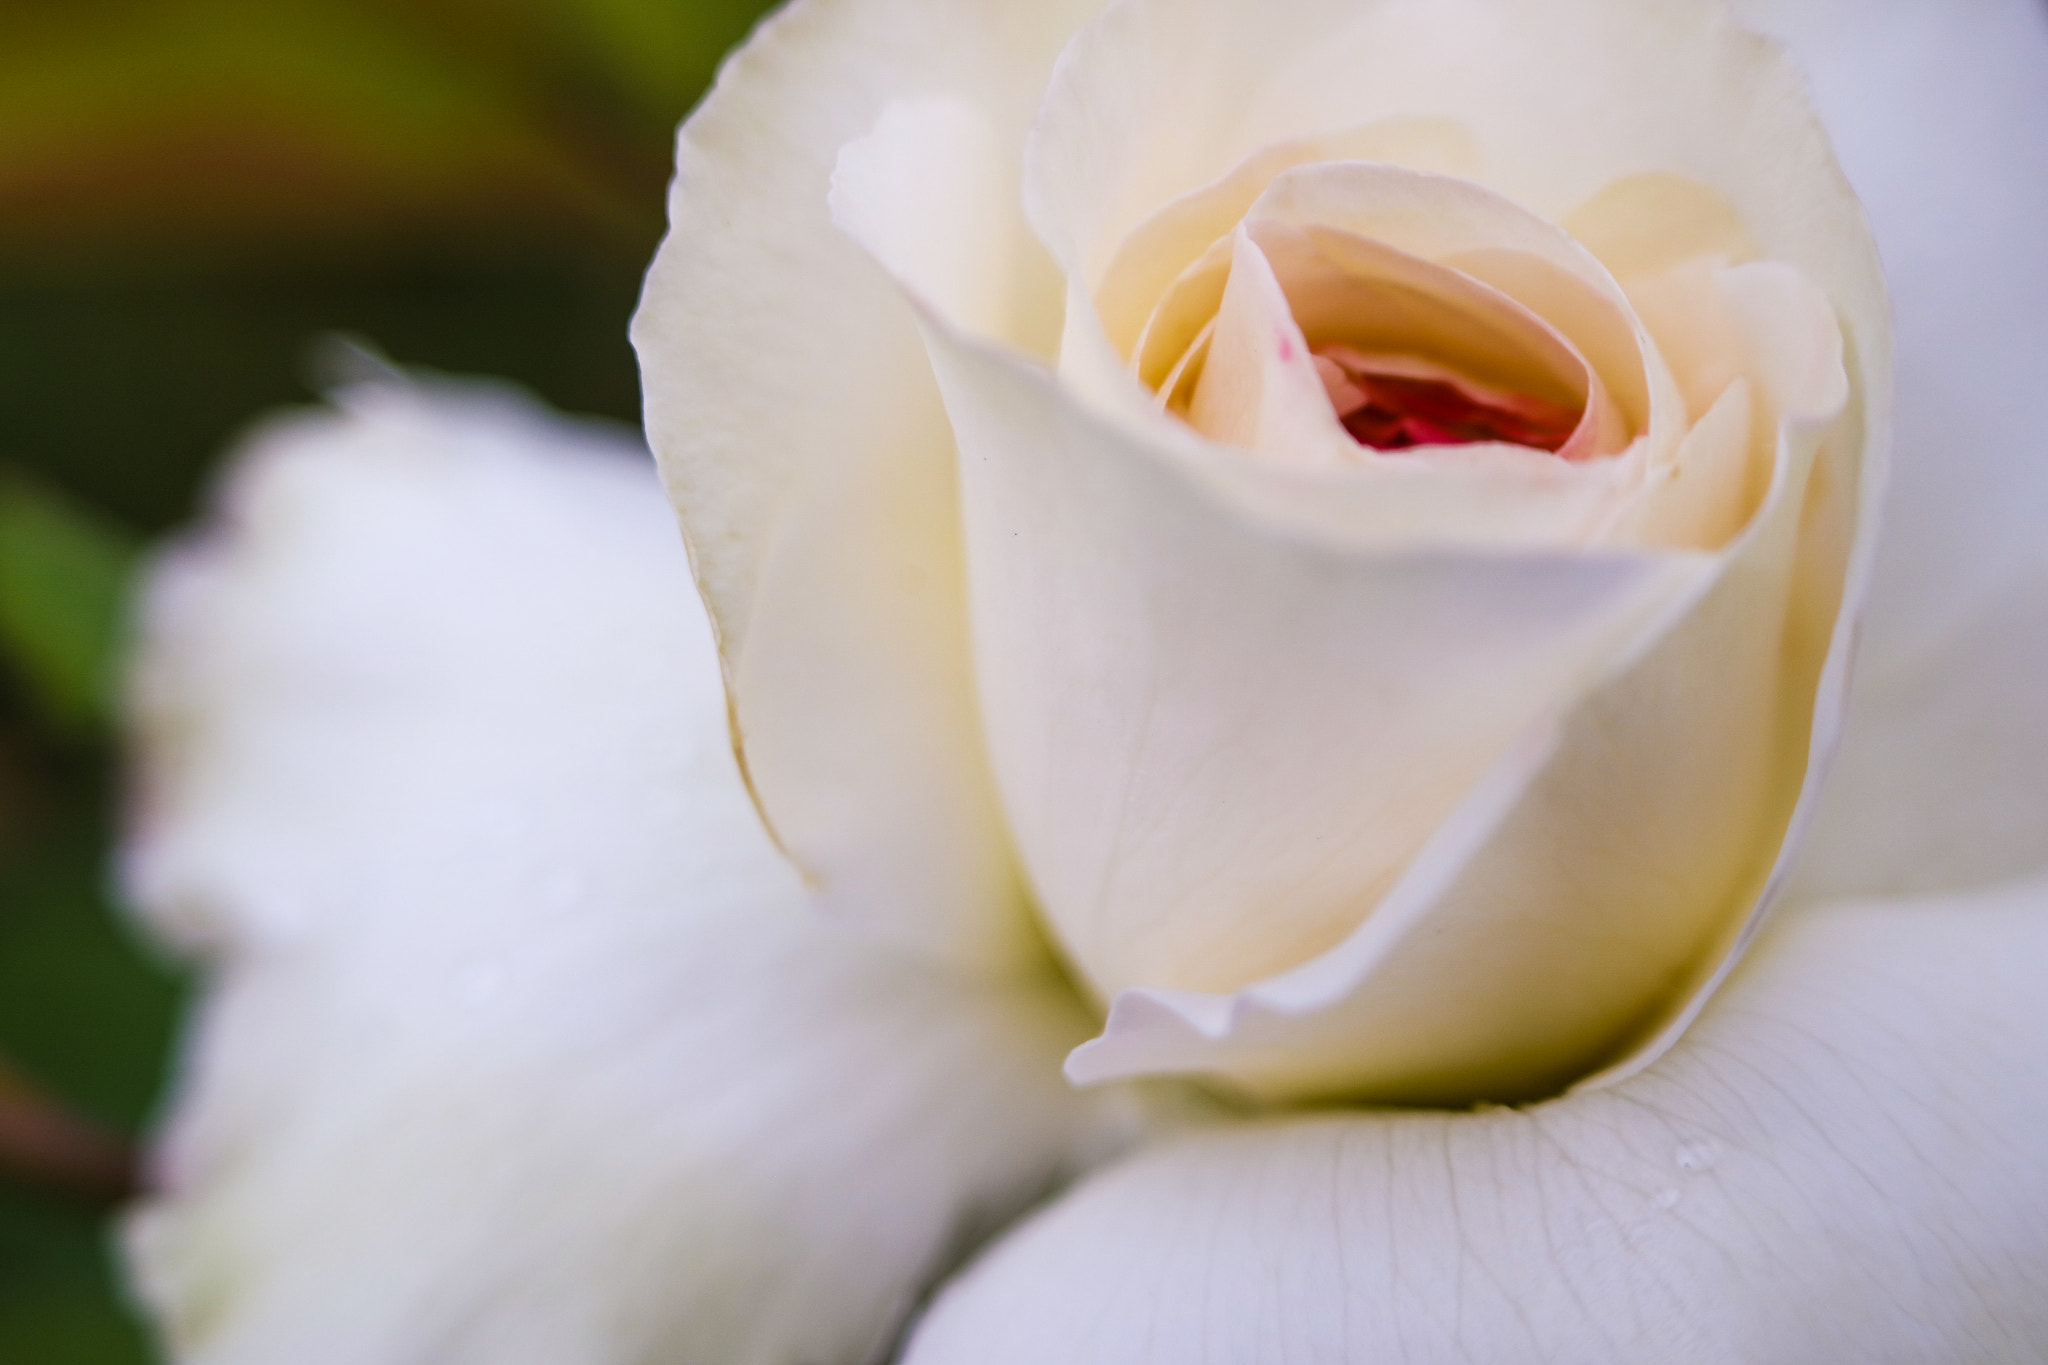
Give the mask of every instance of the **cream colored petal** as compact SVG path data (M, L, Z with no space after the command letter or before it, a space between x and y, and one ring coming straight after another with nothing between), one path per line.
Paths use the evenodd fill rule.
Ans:
M950 438L915 330L886 279L829 220L828 187L841 147L866 135L897 98L954 98L981 112L1002 159L1013 161L1055 53L1096 2L938 4L923 0L804 0L770 21L738 55L681 134L669 237L653 267L633 334L642 359L648 426L717 630L743 763L768 823L830 911L858 917L945 958L999 964L1034 948L978 740L968 665ZM1057 324L1057 277L1019 232L1013 342L1046 347Z
M1664 172L1648 171L1623 176L1607 184L1562 219L1562 225L1615 275L1626 280L1654 275L1703 256L1737 264L1756 258L1756 247L1739 214L1722 195L1696 180Z
M1094 301L1109 339L1119 352L1129 355L1151 310L1174 278L1232 230L1275 177L1287 169L1322 161L1351 160L1386 163L1453 176L1468 176L1476 170L1477 154L1465 129L1449 120L1393 117L1353 130L1316 137L1289 139L1260 150L1219 178L1159 208L1124 239L1103 271Z
M934 350L959 431L984 715L1013 827L1047 917L1083 974L1105 995L1137 985L1230 991L1341 943L1424 847L1452 849L1415 877L1440 881L1485 841L1501 811L1477 809L1466 795L1501 764L1520 765L1503 798L1511 805L1579 701L1633 663L1714 580L1714 562L1697 556L1381 554L1338 549L1278 534L1068 404L1045 376L936 332ZM1700 735L1691 766L1646 761L1628 774L1680 807L1717 762L1746 773L1768 735L1743 735L1758 678L1725 657L1695 689L1734 701L1707 706L1733 730L1644 714L1640 723L1668 734L1664 749ZM1317 1084L1370 1085L1381 1062L1320 1032L1302 1037ZM1499 983L1478 966L1441 978L1441 1002L1490 998ZM1764 640L1734 653L1775 655L1768 634L1719 613L1705 631L1718 646L1743 633ZM1492 924L1530 912L1512 896L1477 913ZM1644 790L1596 807L1586 838ZM1569 822L1583 792L1531 819ZM1620 983L1637 1002L1665 976ZM1690 858L1682 841L1657 843L1658 856ZM1619 733L1603 714L1585 745ZM1697 921L1671 930L1696 946ZM1334 990L1363 993L1356 972Z
M973 105L957 98L925 96L891 102L870 131L839 150L828 200L835 225L858 242L885 255L881 263L922 297L937 301L958 324L980 336L1010 338L1018 261L1030 248L1017 229L1013 168L992 122Z
M1479 155L1478 179L1542 214L1557 218L1620 176L1656 170L1688 175L1724 193L1765 254L1800 266L1838 298L1869 281L1871 263L1838 253L1839 225L1811 206L1844 197L1820 131L1803 107L1797 74L1772 48L1732 26L1721 6L1701 0L1649 5L1627 0L1573 0L1533 7L1472 0L1305 0L1282 8L1216 0L1123 0L1078 36L1054 77L1027 162L1035 221L1056 254L1094 286L1125 237L1164 204L1213 180L1269 144L1396 117L1447 120L1464 127Z
M1360 470L1351 480L1379 504L1379 518L1411 537L1425 529L1400 499L1432 482L1471 485L1480 477L1517 484L1514 521L1505 527L1471 518L1442 528L1457 543L1484 543L1493 536L1537 543L1587 543L1614 518L1614 504L1629 497L1642 456L1623 468L1584 467L1578 462L1595 452L1616 455L1630 443L1602 383L1577 349L1535 312L1467 275L1334 226L1300 227L1276 218L1253 218L1235 234L1229 270L1184 411L1190 426L1211 440L1238 447L1267 464L1319 471ZM1564 458L1512 445L1475 445L1387 457L1363 448L1337 423L1310 347L1336 341L1364 352L1414 355L1445 363L1483 383L1592 410Z
M1705 549L1724 544L1750 519L1760 497L1755 487L1769 477L1759 468L1772 448L1769 442L1755 439L1758 413L1749 380L1737 377L1724 386L1681 443L1669 468L1653 472L1653 482L1639 505L1631 510L1635 523L1627 528L1628 538L1649 543Z
M1366 355L1411 353L1506 392L1530 394L1560 406L1587 405L1601 383L1579 350L1541 315L1463 272L1399 250L1369 236L1326 225L1302 227L1260 218L1251 224L1251 234L1276 261L1290 288L1291 312L1311 341L1336 341ZM1627 442L1619 440L1600 453L1616 454ZM1578 459L1594 452L1576 451Z
M971 1235L1089 1153L1106 1131L1057 1077L1059 1055L1087 1026L1063 987L955 977L817 920L760 829L729 754L711 644L653 471L618 438L545 419L519 403L381 388L353 395L346 414L294 418L265 432L233 475L214 528L156 569L145 614L136 714L142 779L127 867L134 897L160 932L206 959L207 988L158 1158L160 1189L128 1226L129 1263L179 1365L642 1365L653 1360L799 1365L873 1360L921 1289Z
M1739 11L1784 38L1811 72L1814 96L1873 220L1892 286L1899 335L1898 478L1889 504L1846 740L1803 872L1803 895L1935 890L2008 876L2038 860L2048 824L2048 714L2043 681L2048 673L2048 431L2037 414L2048 382L2048 79L2048 12L2035 0L1909 0L1877 6L1834 0L1744 0Z
M1745 370L1742 337L1721 292L1724 273L1755 261L1757 249L1735 211L1723 196L1698 181L1666 173L1650 172L1621 177L1564 217L1563 227L1617 277L1641 323L1668 364L1695 421L1705 415Z
M1646 277L1640 275L1629 280L1629 299L1666 357L1686 399L1687 409L1696 419L1704 415L1742 374L1742 347L1735 326L1720 296L1720 280L1730 266L1716 257L1699 257Z
M1595 370L1635 431L1651 428L1671 398L1672 384L1652 341L1634 317L1622 290L1595 258L1560 229L1506 199L1469 182L1386 166L1341 163L1296 169L1278 176L1249 213L1253 220L1287 223L1305 229L1339 229L1459 270L1521 303L1559 332Z
M2039 984L2048 955L2048 881L1962 899L1839 906L1786 921L1676 1051L1624 1086L1523 1110L1473 1114L1333 1115L1239 1127L1149 1150L1096 1177L1001 1243L942 1295L913 1338L906 1365L1351 1365L1355 1362L1629 1365L1652 1361L2027 1365L2048 1355L2048 1013Z
M1651 326L1682 333L1678 368L1689 408L1701 415L1668 464L1653 469L1645 497L1629 511L1635 523L1619 533L1657 544L1716 546L1748 522L1773 478L1771 427L1782 418L1807 423L1829 420L1850 398L1843 339L1830 304L1800 273L1779 262L1720 263L1699 258L1647 280L1631 281L1632 297L1650 303ZM1822 507L1843 502L1828 486L1858 476L1828 469L1856 458L1838 444L1823 462ZM1839 546L1848 529L1822 521L1815 523L1815 542ZM1873 489L1879 469L1870 470Z
M1357 445L1338 424L1308 346L1267 256L1244 230L1234 234L1231 271L1215 319L1200 380L1195 385L1186 415L1191 426L1209 439L1242 448L1248 454L1270 462L1308 469L1341 469L1352 465Z

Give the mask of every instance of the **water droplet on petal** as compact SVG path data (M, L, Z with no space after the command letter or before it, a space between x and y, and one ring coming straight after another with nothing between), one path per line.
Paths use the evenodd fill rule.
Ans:
M1675 1162L1683 1170L1694 1173L1703 1172L1712 1168L1720 1160L1721 1152L1719 1145L1710 1140L1702 1139L1682 1144L1675 1153Z

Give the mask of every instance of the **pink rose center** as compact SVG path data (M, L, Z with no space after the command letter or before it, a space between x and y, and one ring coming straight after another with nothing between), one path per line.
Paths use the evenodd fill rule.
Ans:
M1315 365L1337 416L1349 434L1362 445L1387 452L1416 447L1499 442L1556 452L1570 439L1581 420L1583 410L1489 387L1443 365L1411 356L1367 354L1337 342L1312 347Z

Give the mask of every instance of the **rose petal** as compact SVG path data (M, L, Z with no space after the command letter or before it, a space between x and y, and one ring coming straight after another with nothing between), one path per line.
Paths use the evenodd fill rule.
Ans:
M211 961L209 988L160 1162L161 1191L130 1225L131 1263L178 1359L221 1365L336 1365L431 1360L437 1365L631 1365L657 1358L794 1364L869 1360L964 1233L1029 1197L1106 1133L1057 1077L1058 1055L1087 1027L1062 987L956 977L880 951L807 916L797 880L763 837L728 753L711 643L653 472L618 441L505 404L382 389L354 396L349 415L298 418L265 434L229 483L221 527L158 570L145 616L138 715L144 778L129 880L154 924Z
M1476 170L1477 154L1464 128L1449 120L1396 118L1340 133L1284 141L1257 152L1212 183L1195 189L1158 209L1125 238L1095 284L1094 302L1112 346L1127 356L1138 347L1140 330L1176 275L1229 234L1275 177L1293 167L1328 161L1368 161L1466 178Z
M1601 380L1632 430L1646 430L1669 399L1671 380L1650 337L1634 319L1623 292L1602 266L1566 233L1510 201L1467 182L1381 166L1341 163L1290 171L1276 178L1249 213L1255 223L1285 223L1311 232L1334 229L1456 269L1523 305L1557 331Z
M1241 229L1234 234L1229 280L1219 305L1200 380L1195 387L1186 413L1191 426L1209 439L1236 446L1267 461L1313 469L1350 467L1358 447L1337 424L1314 359L1266 254Z
M1606 415L1605 389L1575 348L1539 317L1511 298L1456 271L1334 227L1304 229L1262 218L1241 229L1203 368L1188 405L1189 423L1210 438L1243 447L1270 461L1337 469L1369 463L1358 441L1333 429L1327 402L1313 402L1329 381L1285 386L1304 415L1266 431L1246 418L1253 406L1264 407L1270 378L1289 373L1299 380L1304 365L1322 375L1311 351L1326 347L1455 360L1458 371L1511 392L1542 393L1556 407L1594 408L1586 440L1573 450L1573 459L1620 452L1629 440Z
M842 146L868 132L897 95L950 96L980 110L1011 162L1058 48L1097 0L1017 4L860 0L848 4L798 3L767 24L732 62L681 136L669 236L652 270L633 334L642 359L650 434L691 543L694 568L716 623L743 764L765 816L785 849L814 880L822 904L944 957L982 963L1016 962L1037 951L977 739L968 663L951 442L916 334L885 280L828 219L827 186ZM1021 345L1048 344L1057 319L1029 322L1035 300L1057 304L1058 283L1020 231L1014 288Z
M1848 297L1869 278L1869 262L1841 259L1833 250L1838 230L1801 208L1839 178L1800 103L1754 100L1759 84L1794 92L1800 80L1781 55L1731 24L1719 4L1592 0L1519 7L1473 0L1306 0L1282 8L1222 0L1124 0L1076 36L1055 75L1027 155L1027 184L1034 222L1059 260L1093 292L1125 238L1162 205L1216 179L1266 146L1392 118L1447 121L1464 127L1479 155L1476 179L1542 215L1558 218L1619 177L1656 169L1687 176L1723 192L1765 255L1799 265L1834 298Z
M2039 974L2048 954L2048 881L1970 898L1832 908L1785 922L1675 1052L1627 1085L1526 1110L1464 1115L1330 1116L1235 1128L1149 1150L1097 1176L1000 1244L942 1295L913 1338L906 1365L1176 1365L1180 1362L1567 1361L1609 1365L1667 1359L1801 1365L1816 1361L2037 1361L2048 1343L2048 1023Z
M1892 286L1899 333L1898 459L1845 744L1802 871L1801 895L1916 892L2007 877L2037 861L2048 832L2048 712L2042 684L2048 672L2048 439L2026 409L2048 384L2048 62L2048 14L2036 0L1911 0L1877 7L1829 0L1747 0L1737 8L1786 39L1811 70L1815 97L1874 221Z

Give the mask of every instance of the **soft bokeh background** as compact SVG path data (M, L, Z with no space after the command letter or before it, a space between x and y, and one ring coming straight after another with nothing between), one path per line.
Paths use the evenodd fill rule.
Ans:
M362 337L402 364L512 377L562 408L637 421L639 390L624 328L660 230L674 126L766 5L762 0L8 0L0 6L0 1054L88 1115L127 1132L145 1125L166 1083L184 984L125 924L108 880L118 782L110 726L126 585L141 549L195 514L215 460L258 413L314 397L314 343L333 332ZM119 1295L103 1213L0 1176L0 1361L39 1365L134 1365L153 1356Z

